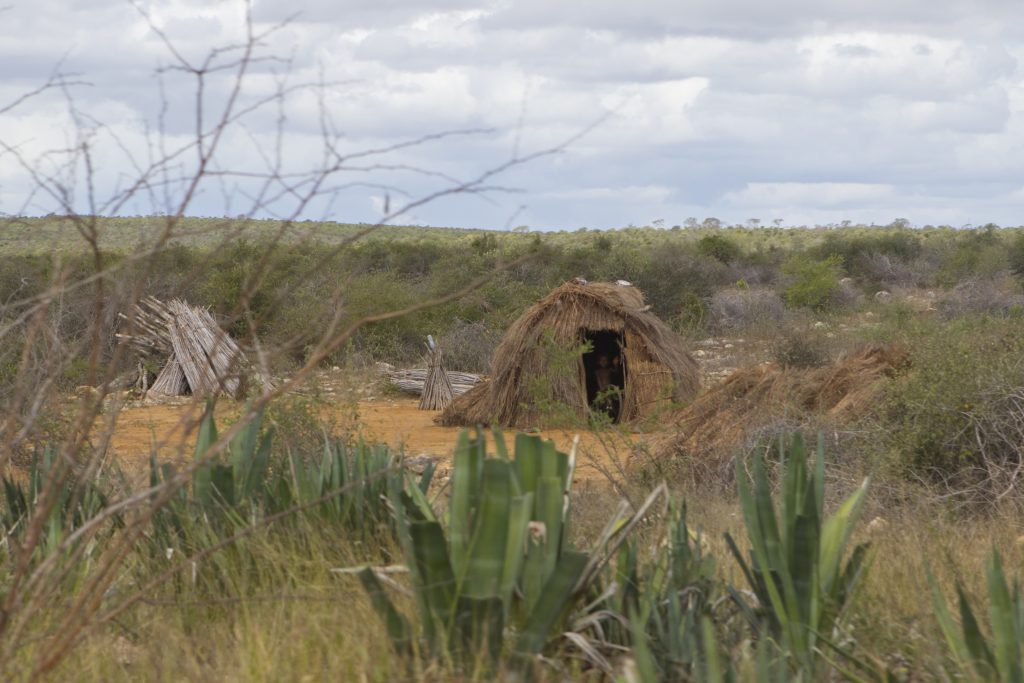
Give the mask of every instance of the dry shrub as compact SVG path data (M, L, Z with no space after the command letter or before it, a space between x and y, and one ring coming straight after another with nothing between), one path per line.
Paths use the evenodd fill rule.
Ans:
M856 286L851 278L843 278L839 282L833 298L833 305L837 308L847 309L859 304L864 301L864 293Z
M777 434L780 429L791 430L822 422L834 425L850 423L867 414L882 394L885 379L907 362L907 353L900 347L884 345L868 345L827 367L812 369L785 368L769 363L741 368L684 408L668 416L667 420L674 428L674 434L652 443L650 453L654 460L686 459L686 466L700 468L707 472L723 472L723 463L746 444L764 441L766 436Z
M903 338L912 354L913 368L890 385L881 404L884 430L878 433L877 462L886 469L943 488L946 499L971 505L1005 499L1019 489L1024 476L1024 352L1024 335L1020 318L983 316L958 319L945 323L932 319L913 320L903 326ZM1013 498L1022 503L1019 492Z
M777 325L785 319L787 311L784 302L775 291L765 288L731 288L717 292L711 297L710 312L712 329L718 333L733 332L757 327Z
M914 262L907 262L882 253L870 253L863 258L860 269L865 279L874 284L879 288L890 289L897 287L908 287L921 284L923 280L923 270L920 263Z
M1024 310L1024 297L1016 280L1008 275L989 278L971 278L960 283L938 302L938 308L944 318L949 319L970 315L986 314L995 315L1006 315L1015 310Z
M825 366L830 361L828 338L821 332L813 328L806 329L790 329L772 341L770 345L771 358L779 366L785 368L813 368Z
M501 339L500 333L481 322L471 322L456 320L452 327L440 337L439 342L449 369L467 372L480 373L487 372L494 351Z

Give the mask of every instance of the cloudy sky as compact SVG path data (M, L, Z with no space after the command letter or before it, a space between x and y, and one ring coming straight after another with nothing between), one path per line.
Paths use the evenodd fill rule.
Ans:
M77 210L134 215L173 210L187 197L190 215L249 214L367 222L414 203L396 222L469 227L604 228L717 217L728 222L823 224L845 220L886 223L901 216L916 224L1024 224L1024 7L1014 0L873 0L849 1L601 0L255 0L250 17L258 41L237 94L237 64L246 40L245 5L233 0L9 0L0 15L0 201L2 214L43 214L71 203ZM212 134L227 106L233 117L220 135ZM483 192L443 195L464 183ZM26 98L50 79L65 83ZM203 155L205 177L191 186ZM207 64L200 95L196 74Z

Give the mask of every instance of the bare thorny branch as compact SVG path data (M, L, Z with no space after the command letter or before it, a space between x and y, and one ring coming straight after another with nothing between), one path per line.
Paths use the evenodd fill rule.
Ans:
M0 108L1 115L48 91L62 91L77 128L77 139L67 148L42 158L64 158L64 165L48 172L15 145L0 140L0 150L14 158L39 191L55 203L91 253L91 273L75 274L57 258L50 285L42 292L8 302L0 319L0 341L24 333L18 376L29 379L39 369L44 381L21 381L5 402L0 470L7 471L17 448L29 441L49 399L58 399L54 379L60 372L61 355L88 359L89 381L98 390L82 399L63 436L37 502L18 537L10 536L11 560L0 605L0 660L9 661L27 641L33 617L55 598L58 589L87 546L116 517L132 516L103 550L81 588L69 599L36 664L34 678L54 670L91 625L110 621L145 597L151 588L196 560L307 506L297 506L258 522L187 559L110 605L105 597L125 560L158 511L191 481L193 472L218 457L232 438L272 402L303 384L322 362L364 327L460 299L488 282L494 274L475 279L454 290L400 309L380 312L346 322L343 287L332 293L335 313L299 367L275 388L265 388L206 453L157 485L145 487L110 503L92 519L84 520L45 556L39 557L46 525L68 485L78 497L99 470L117 421L117 410L107 399L128 353L122 344L105 354L107 313L114 288L132 326L133 305L145 295L146 278L128 279L131 266L149 264L171 245L206 181L239 178L262 181L255 194L248 195L249 216L271 213L282 199L292 202L250 273L227 323L244 320L253 336L264 371L268 371L268 350L260 346L257 334L263 321L251 308L252 298L270 276L273 254L315 202L336 197L343 188L375 187L403 200L386 207L380 219L322 252L308 271L277 293L269 308L284 305L291 293L349 245L420 207L447 196L513 191L494 182L505 173L557 153L601 123L602 119L554 147L521 154L520 130L510 158L467 179L386 159L389 155L454 137L492 134L492 129L468 129L426 135L391 145L344 153L324 99L320 98L321 165L308 171L285 171L282 163L285 99L304 90L323 91L324 81L291 85L280 79L273 94L244 102L244 86L255 65L285 62L258 52L280 25L257 33L247 7L244 41L210 50L198 64L188 60L138 3L133 3L174 61L160 73L177 72L192 77L194 88L194 128L191 140L168 151L164 117L169 103L164 98L157 131L157 154L144 163L135 158L126 142L75 107L74 89L85 83L57 69L43 85ZM141 194L154 200L161 189L168 202L162 229L144 247L115 261L105 257L99 215L116 214ZM247 117L273 104L279 108L274 155L263 154L264 171L221 169L216 159L227 133ZM67 293L91 287L93 303L87 334L38 369L32 349L47 337L54 306ZM104 201L98 195L93 148L101 131L129 158L136 177ZM403 171L444 182L443 186L415 197L390 183L334 180L341 174ZM212 111L205 105L211 77L230 74L230 84L219 107ZM186 438L198 426L194 411L185 411L172 435L182 456ZM225 247L244 234L244 221L228 226L220 244ZM74 178L83 177L87 213L79 213ZM495 273L523 262L523 256L495 266ZM194 154L190 171L174 172Z

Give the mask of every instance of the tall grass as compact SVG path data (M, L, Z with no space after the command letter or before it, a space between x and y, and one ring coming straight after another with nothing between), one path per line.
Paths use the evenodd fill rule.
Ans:
M316 453L287 454L271 447L267 468L230 501L219 494L235 476L213 475L212 490L193 486L171 506L177 520L154 518L143 542L134 548L104 600L113 600L143 584L152 588L115 620L89 629L52 676L67 680L209 679L288 680L329 677L419 681L507 679L525 672L541 681L586 676L593 680L826 680L835 675L898 680L908 672L982 680L1015 680L1013 652L1021 646L1019 590L1005 578L1005 562L993 555L983 576L972 573L992 539L1014 566L1021 560L1005 517L965 522L930 510L856 532L853 511L866 494L859 492L845 505L833 500L822 475L820 452L808 459L797 441L782 451L778 481L754 463L753 487L741 483L736 501L714 500L689 491L687 503L645 505L633 515L615 516L584 563L589 580L547 595L529 576L530 548L544 550L537 522L525 526L522 561L515 562L517 541L496 546L489 527L550 513L544 527L556 549L558 520L595 526L595 520L577 518L586 507L566 503L567 472L555 475L551 510L497 516L480 506L514 504L495 488L499 478L510 484L547 461L536 437L519 437L519 455L484 457L481 441L463 440L450 482L412 481L387 449L335 444ZM49 628L61 619L58 606L40 610L24 646L6 663L12 681L28 677ZM319 489L299 501L297 490L333 471L339 461L347 468L368 467L347 486ZM46 477L47 461L41 459L31 479L8 481L4 505L34 504L32 478ZM529 595L560 617L533 635ZM461 552L466 560L452 564L452 583L429 580L441 552L452 560ZM87 565L117 542L112 534L73 560ZM68 571L62 589L69 597L86 588L82 572ZM436 588L451 585L452 613L427 600ZM341 515L330 500L361 501L367 515ZM228 451L268 443L255 432L237 435ZM841 552L846 539L860 544L870 535L875 551ZM72 507L65 507L60 535L76 528ZM8 540L17 538L20 515L5 518ZM269 502L266 493L286 490L291 507ZM539 648L523 670L524 636ZM391 611L403 621L400 633L378 616ZM98 489L126 485L116 475L96 483ZM446 509L434 494L451 489ZM364 568L362 586L350 568ZM951 591L960 608L946 609ZM209 462L210 473L231 464ZM296 459L314 467L291 469Z

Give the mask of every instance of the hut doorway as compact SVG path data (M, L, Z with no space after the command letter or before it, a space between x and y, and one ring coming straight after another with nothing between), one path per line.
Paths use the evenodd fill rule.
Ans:
M624 356L622 352L623 342L622 336L614 330L584 330L583 340L589 343L590 351L583 354L582 360L586 384L587 402L591 409L604 412L613 422L618 422L622 413L623 395L625 384L625 369Z

